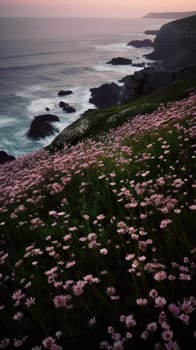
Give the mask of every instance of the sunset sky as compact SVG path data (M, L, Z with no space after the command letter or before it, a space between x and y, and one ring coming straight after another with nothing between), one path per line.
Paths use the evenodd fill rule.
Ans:
M135 1L129 0L0 0L0 16L48 16L52 17L56 16L67 17L127 17L142 16L148 12L177 11L189 11L196 10L196 4L195 0L133 0Z

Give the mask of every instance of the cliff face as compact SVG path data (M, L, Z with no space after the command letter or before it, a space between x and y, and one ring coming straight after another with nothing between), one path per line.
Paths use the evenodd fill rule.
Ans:
M161 60L164 66L168 68L178 68L186 65L195 64L196 60L196 15L190 17L168 23L162 26L155 39L154 43L155 51L145 57L155 60Z

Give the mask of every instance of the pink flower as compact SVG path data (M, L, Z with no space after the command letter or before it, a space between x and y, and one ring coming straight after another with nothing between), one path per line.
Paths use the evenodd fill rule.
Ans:
M174 342L170 341L169 342L165 344L165 346L166 350L180 350L180 348L177 343L178 342Z
M186 314L181 314L181 315L177 317L186 325L188 325L189 324L190 316Z
M165 298L160 296L159 296L155 298L155 306L158 307L163 308L166 304L167 302Z
M100 248L100 254L103 255L107 255L108 254L108 250L106 248L102 248L101 250Z
M140 298L136 299L137 306L138 305L143 306L147 305L148 301L149 300L145 298L141 299L143 298Z
M59 346L55 343L55 339L51 337L46 337L48 338L44 338L46 339L42 341L42 343L44 347L45 348L51 350L62 350L64 349L60 346Z
M90 217L89 215L85 214L83 216L84 220L88 221Z
M162 220L160 224L160 228L164 229L165 228L170 224L171 224L172 220L168 219L163 219L165 220Z
M19 301L25 298L25 294L22 293L21 289L17 290L12 294L12 299L18 301Z
M149 296L154 299L155 298L158 296L158 292L154 289L153 289L149 292Z
M79 296L83 294L84 292L84 288L86 283L83 281L78 281L77 284L72 287L73 291L73 293L75 296Z
M10 339L9 338L5 338L1 340L0 343L0 349L3 349L7 348L10 343Z
M124 349L123 342L122 340L116 340L115 342L114 340L113 346L113 350L123 350Z
M164 330L161 335L162 335L163 340L169 342L167 341L171 341L173 337L173 331L169 329L165 330Z
M68 309L72 308L72 305L68 305L68 302L72 299L71 295L57 295L53 300L54 304L56 308L66 308Z
M68 269L72 267L76 264L76 261L69 261L71 262L67 262L65 267L67 268L65 269Z
M102 214L101 214L96 217L98 221L100 221L104 220L105 216Z
M155 280L160 281L161 281L167 278L167 273L164 271L159 271L155 273L154 278Z
M181 306L180 307L181 311L187 314L188 314L192 313L195 309L195 307L193 305L192 301L189 299L185 299L184 297L184 300Z
M149 335L148 330L147 332L146 330L142 332L140 337L142 338L140 339L146 340L147 339Z
M106 294L107 292L108 296L113 296L111 295L115 294L116 290L114 287L108 287L106 291Z
M168 308L171 314L175 317L177 317L180 311L180 309L176 304L172 303L173 304L169 304Z
M133 315L129 315L125 317L125 326L128 328L136 326L136 322L133 317Z
M191 205L188 207L192 210L196 210L196 205Z
M151 332L155 332L157 329L157 323L156 322L152 322L148 324L147 325L146 327L147 331Z
M25 302L25 304L28 308L32 306L34 303L35 305L35 298L31 297L29 298L27 298Z
M20 319L21 321L22 316L23 318L23 313L22 312L18 312L13 316L13 320L19 321Z
M189 274L181 273L180 272L179 277L180 280L189 281L191 280L191 276Z

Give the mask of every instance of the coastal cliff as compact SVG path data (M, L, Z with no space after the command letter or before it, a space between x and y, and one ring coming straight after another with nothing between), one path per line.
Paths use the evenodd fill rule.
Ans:
M128 119L137 114L151 112L158 107L161 102L166 102L181 98L188 95L191 91L195 91L196 79L196 15L191 17L176 21L174 21L162 26L155 39L154 44L154 52L146 56L151 59L161 61L152 64L152 66L125 77L121 81L124 86L120 86L114 83L102 85L91 90L91 95L90 102L94 104L98 109L87 111L77 120L66 128L56 137L48 148L53 150L63 148L64 144L74 144L89 137L95 137L109 129L116 127ZM157 94L159 97L153 95L152 98L149 94ZM168 99L163 99L166 93Z
M195 64L196 60L196 15L190 17L170 22L162 26L156 37L154 41L154 51L146 56L148 58L154 60L158 60L162 61L163 66L169 69L172 68L178 68L186 65Z

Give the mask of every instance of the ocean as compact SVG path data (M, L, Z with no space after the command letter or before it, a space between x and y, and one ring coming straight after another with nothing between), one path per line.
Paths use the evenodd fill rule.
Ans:
M80 116L84 111L95 106L89 103L90 93L90 88L95 87L107 82L117 82L126 75L131 74L140 69L132 66L113 66L105 63L111 59L118 56L131 58L133 63L148 62L142 55L153 50L143 48L137 49L126 45L130 40L148 38L154 40L154 36L145 36L144 31L150 29L157 30L167 21L162 19L140 19L132 18L128 19L68 18L0 18L0 150L3 150L16 157L32 152L49 144L56 135L35 141L28 139L27 132L34 117L46 113L46 108L50 109L49 113L57 115L60 120L55 126L61 131ZM76 112L70 114L63 112L59 105L62 100L68 103L75 108ZM74 94L64 97L58 97L58 91L71 89Z

